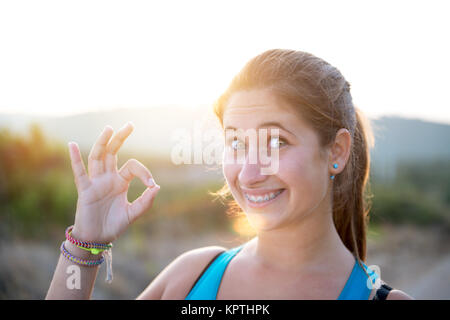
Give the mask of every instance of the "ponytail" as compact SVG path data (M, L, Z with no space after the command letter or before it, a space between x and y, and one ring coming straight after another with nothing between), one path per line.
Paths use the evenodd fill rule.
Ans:
M360 109L355 108L356 116L356 124L353 137L351 154L348 162L343 172L336 176L333 188L333 219L338 233L344 244L355 256L359 260L366 261L366 234L371 203L371 199L369 179L370 163L370 154L369 147L373 147L373 136L369 121L363 114Z

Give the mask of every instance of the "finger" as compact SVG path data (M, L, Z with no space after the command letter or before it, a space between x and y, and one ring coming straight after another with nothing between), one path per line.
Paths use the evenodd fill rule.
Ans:
M105 172L104 159L105 150L108 143L114 131L111 126L107 125L103 130L95 143L92 148L88 157L88 168L90 177L94 177L101 174Z
M69 152L70 156L72 169L74 176L75 182L78 192L80 192L86 189L90 186L90 180L86 172L86 169L84 165L78 145L74 142L69 142L68 144L69 148Z
M152 188L147 188L142 194L142 195L130 204L127 211L128 219L129 224L131 224L145 212L152 207L155 198L160 188L159 184Z
M117 168L117 153L120 148L123 144L126 138L130 135L134 128L133 122L129 122L118 131L113 137L109 143L106 148L105 163L106 171L114 172Z
M134 177L138 177L147 187L154 187L156 184L154 180L150 171L141 163L135 159L129 159L121 168L118 173L127 183L130 183Z

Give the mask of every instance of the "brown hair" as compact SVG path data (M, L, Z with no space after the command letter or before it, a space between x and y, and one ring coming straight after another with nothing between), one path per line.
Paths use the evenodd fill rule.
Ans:
M338 233L344 244L355 256L359 260L366 261L366 231L370 207L369 175L370 165L370 158L369 147L373 146L373 134L368 120L359 109L354 106L350 92L350 86L338 69L321 59L307 52L283 49L272 49L252 58L232 80L228 88L217 100L214 105L214 111L223 127L223 112L229 97L236 91L256 89L269 89L279 98L293 106L317 133L322 147L332 146L339 128L346 128L352 136L352 144L350 157L343 171L335 176L333 184L333 219ZM231 194L227 183L221 189L213 194L224 199ZM235 213L240 209L238 204L233 200L228 202L229 206L227 213Z

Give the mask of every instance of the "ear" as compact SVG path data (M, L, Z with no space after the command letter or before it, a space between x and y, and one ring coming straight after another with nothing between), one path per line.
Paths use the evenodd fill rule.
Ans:
M346 128L342 128L337 132L334 144L331 146L329 159L330 163L329 165L332 175L338 174L343 171L348 160L350 155L351 147L351 134ZM333 168L333 164L339 164L337 169Z

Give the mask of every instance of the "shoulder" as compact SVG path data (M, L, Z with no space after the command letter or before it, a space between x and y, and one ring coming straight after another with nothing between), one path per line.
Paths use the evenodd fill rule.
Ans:
M138 299L183 299L186 297L194 283L205 267L216 255L229 249L219 246L208 246L206 247L198 248L187 251L181 254L177 257L168 265L163 269L160 273L138 297Z
M404 292L400 290L396 289L392 289L389 293L386 299L387 300L412 300L415 299Z

